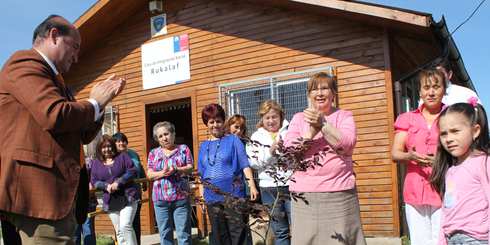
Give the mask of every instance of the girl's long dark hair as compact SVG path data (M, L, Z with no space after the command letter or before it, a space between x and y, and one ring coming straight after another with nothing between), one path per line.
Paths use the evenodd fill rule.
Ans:
M442 111L439 118L443 117L449 113L459 113L465 116L471 123L471 125L480 124L480 135L475 139L470 147L470 150L478 150L484 152L487 156L489 152L489 133L487 117L484 108L478 103L474 108L471 104L465 103L457 103L448 107ZM456 159L442 146L440 139L439 138L438 148L430 179L431 184L434 188L442 197L445 192L445 176L449 168L454 165Z

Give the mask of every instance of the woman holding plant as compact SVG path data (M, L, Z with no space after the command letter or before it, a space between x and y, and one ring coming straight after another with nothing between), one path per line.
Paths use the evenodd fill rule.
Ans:
M244 174L250 188L250 197L253 201L257 198L258 194L249 164L244 145L238 137L233 134L225 134L225 129L224 125L225 117L225 113L222 107L217 104L209 104L202 109L202 117L203 123L207 126L209 134L209 139L202 142L199 148L198 163L198 170L202 181L210 184L204 186L203 196L206 203L211 227L210 244L215 245L246 245L251 244L250 233L248 229L248 214L239 213L227 204L223 193L239 198L245 198L244 180L243 176ZM214 186L218 191L213 189L210 185Z
M325 73L321 72L316 74L308 81L307 92L309 107L303 111L294 115L285 138L285 146L289 147L298 144L304 144L302 140L309 141L302 160L306 160L312 166L303 171L295 170L289 185L289 191L297 193L303 193L304 200L296 198L292 200L292 244L366 244L361 225L359 203L355 186L355 179L352 156L356 140L356 129L352 113L337 108L332 105L337 92L336 80ZM314 161L321 166L315 165Z
M270 224L274 234L276 245L290 245L290 233L291 205L288 181L292 171L282 171L276 168L277 162L276 152L280 143L287 133L288 121L284 119L285 115L283 108L274 100L267 100L261 103L258 113L260 120L257 125L257 131L252 134L251 141L247 146L247 153L250 158L250 163L252 167L258 170L259 184L262 203L274 208L271 213L272 218Z

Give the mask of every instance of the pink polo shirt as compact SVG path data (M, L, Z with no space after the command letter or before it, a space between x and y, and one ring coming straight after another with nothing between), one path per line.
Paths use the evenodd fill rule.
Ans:
M328 143L320 131L313 139L313 144L304 154L305 159L312 159L315 153L324 153L318 156L318 162L323 166L317 166L313 169L310 168L306 171L298 171L294 172L292 178L295 180L289 182L289 190L297 192L333 192L353 189L355 186L355 178L353 168L352 154L356 141L356 130L352 112L342 110L338 110L324 118L333 126L340 130L342 136L340 140L335 146ZM286 146L291 146L295 141L309 130L309 124L305 122L303 112L295 114L289 125L287 134L284 140ZM329 151L325 151L326 146L343 153L337 153Z
M445 178L446 191L445 191L442 211L441 228L445 236L450 235L456 232L461 232L479 240L489 240L489 227L490 223L488 219L489 208L488 195L488 182L490 166L489 167L490 160L483 153L482 155L470 157L458 165L450 167L447 172Z
M396 132L407 131L407 136L405 144L405 149L415 149L416 152L422 154L436 154L439 134L438 119L434 121L430 128L429 128L425 119L422 114L423 104L418 109L401 114L396 118L395 127ZM438 193L430 184L429 179L432 169L431 167L422 167L412 160L407 166L407 172L405 178L403 194L404 202L411 205L428 205L437 207L441 207L441 199Z

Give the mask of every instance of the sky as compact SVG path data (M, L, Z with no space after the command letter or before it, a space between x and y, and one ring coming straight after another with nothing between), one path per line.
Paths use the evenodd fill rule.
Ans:
M0 32L3 38L0 47L0 66L4 63L13 52L20 49L27 49L31 48L32 33L36 26L50 14L57 14L63 16L69 20L74 21L93 5L97 0L48 0L36 1L2 0L0 4L4 10L0 16ZM467 70L484 105L490 106L490 97L488 91L490 91L490 82L485 74L490 71L490 30L488 26L490 22L490 1L484 3L474 17L457 31L453 37L462 56ZM450 1L443 0L364 0L369 2L419 11L433 14L434 20L439 21L444 14L450 32L454 29L466 19L480 2L480 0Z

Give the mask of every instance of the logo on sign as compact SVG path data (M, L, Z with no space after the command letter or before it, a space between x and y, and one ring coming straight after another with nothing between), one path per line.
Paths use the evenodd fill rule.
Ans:
M158 17L153 19L153 23L154 29L157 31L155 32L159 32L163 29L162 28L166 26L165 23L165 18L162 16L158 16Z
M167 34L167 27L166 18L166 14L162 14L160 15L151 17L150 25L151 31L151 36L154 37L162 35Z

